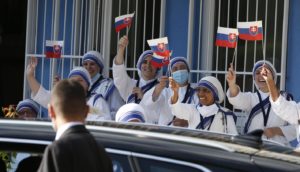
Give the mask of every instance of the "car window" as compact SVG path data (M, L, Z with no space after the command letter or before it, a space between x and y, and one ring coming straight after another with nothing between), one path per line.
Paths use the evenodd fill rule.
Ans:
M5 163L7 172L29 171L36 171L38 168L40 164L42 157L42 155L28 153L26 152L18 152L12 151L14 152L6 151L1 151L0 154L2 160Z
M130 165L129 161L129 157L126 155L110 153L108 153L112 161L113 167L113 171L116 172L130 172L132 171Z
M137 158L138 165L140 169L140 171L147 172L180 172L184 171L193 172L207 172L211 171L207 169L207 168L199 166L197 168L197 165L194 166L190 163L183 164L185 163L179 164L174 161L175 162L169 162L158 160L149 159L143 158Z

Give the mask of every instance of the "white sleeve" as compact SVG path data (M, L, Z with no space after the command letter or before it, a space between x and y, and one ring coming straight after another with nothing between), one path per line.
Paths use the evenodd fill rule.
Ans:
M110 110L108 105L105 100L101 97L97 99L95 103L93 103L94 101L95 96L92 96L87 103L93 109L91 109L89 114L87 118L88 121L91 121L96 120L94 121L101 120L111 120Z
M227 116L227 133L230 134L236 134L234 135L238 134L235 122L234 123L234 118L231 116Z
M50 91L45 89L41 84L40 87L38 91L35 95L31 94L31 98L43 107L46 108L47 108L48 104L50 103L50 99L51 95Z
M196 107L197 106L192 104L180 103L178 100L175 104L171 104L171 100L169 98L169 105L171 109L172 113L173 114L179 118L183 119L188 120L189 126L189 128L191 128L195 129L199 123L200 121L200 116L198 111Z
M298 120L300 119L300 106L299 102L298 104L294 101L289 101L285 99L281 94L278 99L274 102L270 97L271 106L276 115L287 121L291 124L298 124Z
M113 77L114 83L124 101L127 101L128 96L131 95L133 87L135 87L136 81L132 80L128 75L125 68L124 64L118 65L117 66L113 60Z
M115 120L115 116L116 112L120 109L119 108L125 104L125 102L120 95L118 90L119 89L115 88L114 89L111 94L112 95L109 95L107 102L110 108L111 117L114 121Z
M226 94L230 103L231 104L235 107L234 108L242 110L249 111L252 109L251 102L251 94L255 94L254 93L246 92L246 93L239 91L238 95L234 96L236 97L231 97L229 91L229 89L228 89Z
M285 126L281 126L280 128L283 133L285 138L286 138L288 142L290 142L296 139L297 137L297 133L298 125L289 125Z
M155 86L150 89L150 90L145 93L141 101L142 104L150 108L158 108L164 104L165 102L165 89L163 89L161 93L155 102L154 100L153 102L153 98L152 98L155 88Z

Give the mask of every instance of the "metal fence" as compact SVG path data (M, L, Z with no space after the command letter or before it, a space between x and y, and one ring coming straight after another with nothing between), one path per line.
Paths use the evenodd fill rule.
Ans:
M229 65L233 57L234 49L219 47L214 46L216 31L218 26L236 28L238 22L263 20L263 29L264 41L249 41L239 40L237 50L236 48L235 68L237 72L237 83L240 87L242 91L254 91L255 87L253 83L252 74L252 68L255 62L259 60L265 59L273 63L277 71L278 78L277 81L281 89L285 89L286 54L287 42L288 12L289 0L211 0L190 0L189 31L194 31L189 34L189 46L187 54L190 63L192 67L192 80L195 82L205 75L212 75L217 77L221 82L225 91L227 90L226 75ZM244 114L237 112L239 116L237 125L240 132L246 118ZM224 105L232 110L232 106L225 100Z
M112 60L116 53L118 39L127 32L123 31L118 34L114 33L114 18L128 13L135 12L135 21L128 36L131 40L135 40L127 47L126 59L129 71L136 70L134 65L137 60L137 56L145 49L147 39L158 37L163 28L160 27L164 16L160 16L161 10L161 6L164 6L165 1L155 0L126 0L67 0L28 0L27 27L26 37L25 64L27 67L29 57L37 57L39 61L35 75L38 81L47 89L51 89L52 85L52 80L54 76L58 75L62 78L66 78L69 72L73 67L81 64L81 58L84 53L90 50L96 50L101 52L104 58L105 64L105 68L104 73L109 75L109 68L112 64ZM63 40L64 42L61 59L47 59L44 54L46 40ZM23 98L30 97L30 90L26 80L24 71L24 85Z
M173 3L178 1L162 0L28 0L28 5L25 66L28 62L28 57L34 56L39 58L39 64L37 68L36 77L46 89L51 89L53 75L57 74L64 78L74 66L80 65L80 57L89 50L96 50L101 52L104 58L106 68L104 72L110 74L109 70L117 50L117 43L120 37L126 34L126 30L119 33L114 32L114 18L121 15L135 12L134 22L128 34L130 42L126 52L126 65L130 75L135 77L135 64L139 55L148 48L145 40L165 36L165 20L166 2ZM273 63L277 70L281 88L285 87L286 48L287 44L288 0L189 0L189 11L187 41L187 58L192 70L191 81L196 82L205 75L215 75L221 82L225 90L227 89L225 74L233 55L233 49L215 47L214 43L217 27L236 27L237 21L246 21L263 20L264 42L258 41L238 41L237 56L235 65L238 76L237 81L243 91L254 91L251 72L253 64L264 57ZM46 59L44 55L45 40L64 40L63 55L61 59ZM29 96L30 92L24 75L24 98ZM225 106L230 107L226 101Z

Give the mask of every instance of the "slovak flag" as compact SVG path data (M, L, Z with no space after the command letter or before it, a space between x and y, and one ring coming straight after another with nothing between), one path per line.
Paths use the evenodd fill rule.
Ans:
M237 26L239 33L239 38L245 40L263 40L263 32L262 21L255 21L251 22L239 22L238 21Z
M170 57L171 53L171 50L170 52L168 44L168 39L167 37L163 37L163 38L154 39L150 40L147 40L148 44L153 52L158 55L161 56L166 57Z
M153 57L151 61L152 65L156 67L161 67L169 64L169 58L171 55L171 51L169 50L168 43L168 38L166 37L162 38L158 38L158 39L147 40L147 41L150 47L153 52Z
M231 28L219 27L218 27L216 39L216 46L232 48L235 48L237 45L237 37L239 33L238 34L238 29Z
M126 27L131 25L132 21L132 19L135 13L131 13L133 14L128 14L120 16L115 18L115 26L116 32L118 32L123 29L126 28Z
M163 66L164 66L168 65L170 61L169 58L170 57L166 57L158 55L154 53L153 54L151 61L152 66L159 68Z
M58 41L46 40L46 49L45 54L47 58L61 58L61 52L63 45L63 41Z

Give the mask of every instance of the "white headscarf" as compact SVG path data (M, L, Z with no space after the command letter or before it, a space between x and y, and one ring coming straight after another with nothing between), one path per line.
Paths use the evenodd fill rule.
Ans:
M82 62L87 61L89 60L94 62L98 65L100 69L100 72L101 74L104 68L103 58L101 54L102 53L100 53L97 51L88 51L88 52L84 54L82 61Z
M141 72L141 68L142 64L146 57L151 56L153 56L153 51L151 50L147 50L143 52L140 56L137 62L136 66L138 70L138 74L141 79L142 77ZM157 68L156 74L155 78L157 79L158 78L162 75L162 71L161 68Z
M16 109L17 113L18 112L25 108L29 108L35 112L37 116L39 113L39 106L36 102L31 99L25 99L21 101L20 101L17 106Z
M252 70L253 76L253 80L255 85L258 90L259 90L259 89L255 81L255 76L256 70L260 69L264 64L272 73L273 78L275 83L277 82L277 77L276 73L277 73L275 68L272 64L272 63L266 60L259 60L261 61L257 61L254 65Z
M72 77L73 76L80 76L84 79L88 86L88 88L90 88L92 81L91 82L91 77L88 71L83 67L75 67L75 68L71 70L68 76L68 78Z
M220 103L222 103L224 99L225 94L224 93L223 88L221 84L217 78L212 76L205 76L207 77L203 77L198 83L196 88L200 87L204 87L210 90L213 94L215 102Z
M115 119L117 123L118 122L128 122L135 119L136 120L138 120L143 123L146 121L145 114L145 112L142 106L138 104L133 103L129 103L124 105L117 111Z

